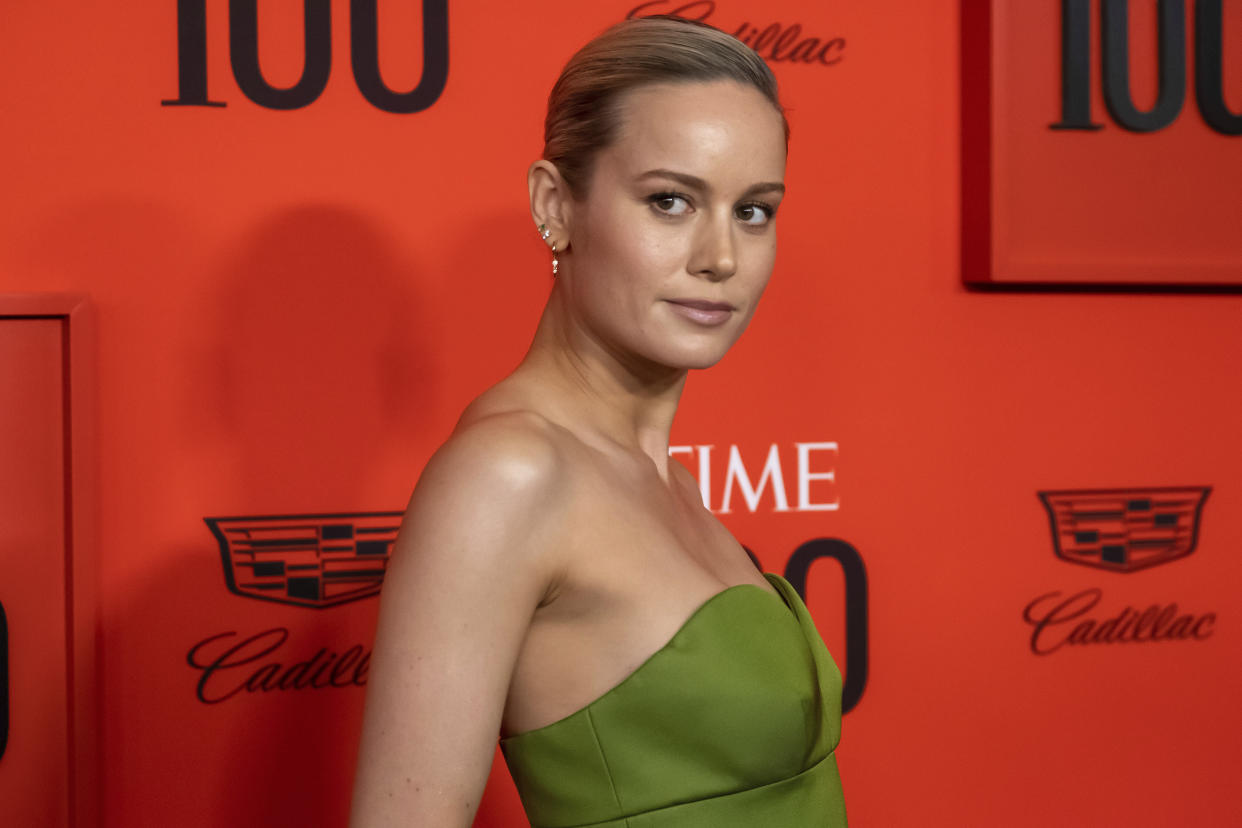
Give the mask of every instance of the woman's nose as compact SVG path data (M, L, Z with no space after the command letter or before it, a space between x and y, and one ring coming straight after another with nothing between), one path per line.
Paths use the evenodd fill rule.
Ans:
M701 222L695 240L695 247L689 269L695 275L715 281L727 279L735 273L737 268L737 255L732 216L713 216Z

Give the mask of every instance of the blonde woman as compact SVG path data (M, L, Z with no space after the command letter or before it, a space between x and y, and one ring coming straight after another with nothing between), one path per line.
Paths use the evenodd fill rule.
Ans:
M717 363L748 326L773 268L788 135L773 75L753 51L722 31L675 18L645 18L618 23L571 58L549 97L544 154L528 171L532 225L553 256L554 284L529 351L515 372L476 399L424 470L408 507L384 585L352 812L354 826L470 826L479 803L498 739L533 827L662 828L846 825L834 750L840 735L840 676L796 591L779 575L760 573L732 535L704 508L695 479L668 455L670 429L689 371Z

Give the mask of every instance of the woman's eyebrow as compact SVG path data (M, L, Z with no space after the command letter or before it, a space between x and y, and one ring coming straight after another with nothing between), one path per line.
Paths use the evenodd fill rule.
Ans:
M696 176L663 168L658 168L644 172L635 178L639 181L650 178L663 178L676 181L686 187L709 193L711 187L706 181ZM760 182L750 186L743 192L743 197L759 192L774 192L783 194L786 188L782 182Z
M636 180L642 180L650 178L664 178L674 180L686 187L707 192L710 188L706 181L695 176L663 168L657 168L645 172L637 176Z
M747 188L744 195L749 195L762 192L773 192L782 195L786 192L786 188L783 182L761 182L753 185Z

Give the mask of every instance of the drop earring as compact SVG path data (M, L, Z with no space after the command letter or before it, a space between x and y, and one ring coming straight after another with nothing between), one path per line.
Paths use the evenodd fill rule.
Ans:
M559 262L557 256L557 249L555 243L550 243L553 254L552 267L552 273L554 277L557 275ZM546 224L540 224L537 230L540 234L542 240L548 242L551 232L546 226Z

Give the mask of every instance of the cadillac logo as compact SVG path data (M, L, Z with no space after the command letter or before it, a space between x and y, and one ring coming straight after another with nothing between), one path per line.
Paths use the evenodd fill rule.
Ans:
M330 607L375 595L379 592L393 542L399 529L402 512L375 512L270 516L205 518L205 522L218 540L227 588L236 595L313 608Z
M1211 490L1208 486L1048 491L1038 493L1049 515L1055 554L1066 561L1118 572L1133 572L1190 555L1196 547L1202 508Z

